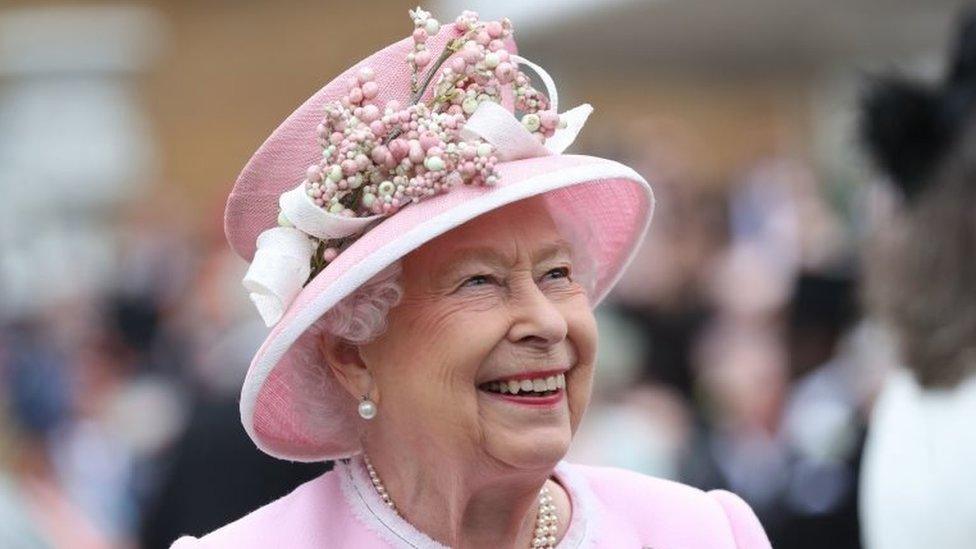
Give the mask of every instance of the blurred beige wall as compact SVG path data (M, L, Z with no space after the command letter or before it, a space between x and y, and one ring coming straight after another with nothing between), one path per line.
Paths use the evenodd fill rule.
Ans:
M381 0L367 1L213 1L164 1L143 3L158 10L166 33L160 56L143 81L144 105L150 114L161 160L159 191L186 203L203 226L217 229L225 195L243 164L277 124L314 91L346 67L387 44L408 35L410 28L407 12L416 2ZM591 102L597 109L576 150L646 156L669 163L665 168L697 184L720 184L764 155L788 148L802 152L805 146L807 106L803 83L796 80L744 79L737 81L700 74L655 74L653 70L593 74L592 68L575 68L571 59L560 60L554 74L570 99ZM11 1L6 6L114 5L103 2ZM605 147L601 140L623 140L628 147ZM445 21L457 14L435 14Z

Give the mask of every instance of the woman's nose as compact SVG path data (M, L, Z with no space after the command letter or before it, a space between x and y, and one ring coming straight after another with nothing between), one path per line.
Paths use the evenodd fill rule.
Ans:
M509 340L515 343L526 343L542 347L550 346L565 339L568 331L568 325L565 317L562 312L542 290L533 281L526 284L511 296L509 306L512 312L512 322L508 336Z

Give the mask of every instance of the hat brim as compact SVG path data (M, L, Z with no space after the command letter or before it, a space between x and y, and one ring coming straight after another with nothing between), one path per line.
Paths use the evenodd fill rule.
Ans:
M356 401L339 387L323 387L323 408L335 411L328 417L311 417L300 398L296 398L295 371L304 359L292 345L324 313L377 274L422 245L472 219L513 202L540 195L575 222L590 226L589 251L597 270L591 303L598 304L612 287L634 255L653 215L654 200L650 185L633 169L614 161L583 155L555 155L498 164L499 183L493 187L465 186L402 209L366 232L305 286L269 334L252 361L243 386L240 405L242 423L255 444L264 452L281 459L309 462L347 457L360 452L360 420L356 414Z

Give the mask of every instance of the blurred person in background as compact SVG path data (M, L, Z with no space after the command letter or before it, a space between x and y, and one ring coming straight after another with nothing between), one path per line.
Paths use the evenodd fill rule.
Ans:
M703 489L725 488L743 496L755 509L776 548L860 548L856 507L857 470L860 456L864 403L853 382L861 362L847 350L848 329L856 318L851 303L852 282L807 273L796 280L788 311L779 312L760 323L726 314L715 318L696 343L696 431L681 463L680 478ZM814 360L801 370L795 360ZM796 340L805 341L798 350Z
M755 509L774 546L786 549L860 548L856 506L856 480L864 404L861 393L848 385L859 364L844 346L858 315L852 304L853 282L843 269L849 257L843 244L844 228L825 202L816 180L804 163L785 157L763 158L729 194L728 246L714 254L702 277L704 298L713 312L693 342L695 431L681 461L680 479L704 489L725 488L743 496Z
M95 511L87 505L95 503L76 493L87 486L66 463L72 456L58 455L54 448L69 441L81 441L85 435L77 436L74 399L77 395L77 372L66 350L41 318L25 319L6 327L0 335L0 391L4 422L0 435L3 450L0 477L0 547L76 547L80 549L98 549L124 545L126 537L110 525L112 510L104 507ZM104 497L111 499L117 486L105 486Z
M670 206L655 219L655 230L651 231L635 258L634 265L621 279L611 306L623 321L640 330L642 361L633 381L646 385L655 385L673 393L688 404L693 398L692 349L696 338L714 311L713 303L703 290L714 257L723 250L726 220L724 215L725 197L719 192L702 190L693 182L675 175L657 180L656 191L659 201ZM642 150L630 153L635 160L641 159ZM645 163L648 170L656 170L657 166Z
M246 367L264 335L264 325L240 309L249 304L234 291L242 274L238 261L226 247L221 233L200 240L204 245L191 278L175 300L168 304L165 322L169 327L170 348L163 348L163 364L169 363L167 370L179 366L186 410L180 425L151 456L146 465L143 507L138 540L144 549L166 548L181 534L201 535L286 494L296 486L328 470L329 464L283 463L257 450L240 426L239 389ZM182 357L180 362L172 363L177 356Z
M976 547L976 428L976 286L976 34L976 11L965 12L942 82L932 85L891 77L876 80L863 99L862 136L871 155L895 189L898 200L887 218L882 220L868 250L866 288L867 304L895 337L901 366L888 379L873 411L865 453L861 501L865 544L870 549L928 548L957 549Z

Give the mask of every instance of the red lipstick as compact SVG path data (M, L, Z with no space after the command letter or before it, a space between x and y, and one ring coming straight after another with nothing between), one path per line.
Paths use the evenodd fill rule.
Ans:
M565 391L564 389L557 389L553 394L546 396L527 396L498 393L487 391L481 391L493 398L497 398L503 400L516 404L539 407L545 407L552 406L560 402L563 398Z

